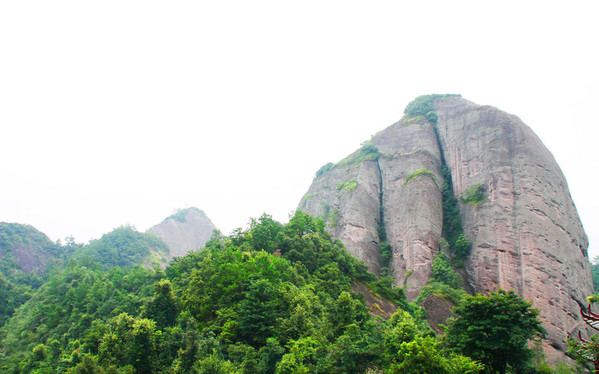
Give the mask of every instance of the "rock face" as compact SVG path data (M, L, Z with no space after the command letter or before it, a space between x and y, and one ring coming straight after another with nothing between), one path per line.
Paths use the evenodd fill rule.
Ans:
M163 240L169 246L171 257L180 257L192 250L201 249L210 238L213 232L216 228L204 212L196 208L189 208L184 210L180 210L173 215L167 218L161 223L150 228L149 231Z
M52 242L47 236L36 229L32 226L14 223L10 223L0 222L0 271L4 272L6 276L10 277L12 273L19 272L23 272L28 273L33 272L37 273L45 270L48 265L52 263L57 259L63 256L63 250L60 245Z
M540 309L544 326L549 332L545 347L550 360L564 355L567 337L585 326L578 314L578 308L593 291L587 252L588 242L562 173L551 154L533 132L516 117L489 106L480 106L456 96L433 96L430 100L433 116L406 116L374 137L361 149L336 165L328 164L320 170L298 208L325 219L329 231L346 245L348 251L365 262L375 274L385 270L394 277L394 285L404 287L409 300L414 300L430 277L433 256L443 247L443 168L450 171L454 197L458 199L463 233L472 246L461 271L469 291L484 292L498 288L513 289ZM379 250L384 239L391 245L392 255L387 265ZM477 187L484 193L483 200L469 201L468 196Z

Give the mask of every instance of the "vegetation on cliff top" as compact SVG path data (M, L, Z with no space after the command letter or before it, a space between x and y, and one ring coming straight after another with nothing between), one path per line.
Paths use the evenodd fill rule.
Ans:
M364 142L359 150L348 157L335 164L333 163L328 163L321 167L316 173L315 178L317 178L329 172L330 171L340 167L352 165L356 166L360 165L363 161L368 160L377 160L380 155L378 148L368 141Z
M186 218L187 214L191 211L194 211L203 215L204 213L203 211L195 207L189 207L191 208L182 209L178 209L171 215L164 220L165 221L172 219L178 222L186 222Z
M434 100L439 99L450 97L454 96L461 97L460 95L450 94L432 94L430 95L423 95L418 97L408 104L404 111L405 114L410 117L415 117L422 116L428 120L431 124L436 125L438 120L438 117L434 109L433 104Z

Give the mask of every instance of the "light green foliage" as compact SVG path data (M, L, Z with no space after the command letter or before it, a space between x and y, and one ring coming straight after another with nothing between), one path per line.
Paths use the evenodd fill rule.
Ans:
M456 273L451 264L448 258L442 253L438 253L433 260L432 266L431 279L439 282L444 283L453 288L459 289L462 281L460 276Z
M368 141L363 143L361 148L356 152L347 158L339 162L339 163L334 166L338 167L350 165L360 165L363 161L368 160L377 160L380 155L378 148Z
M170 219L172 219L178 222L182 222L182 223L186 222L186 218L187 214L191 211L195 211L199 213L204 214L204 212L203 211L199 209L194 207L189 207L191 208L181 209L177 209L171 216L167 217L164 221L166 221Z
M460 95L456 95L446 94L444 95L434 94L431 95L424 95L418 97L408 104L404 111L405 114L410 117L423 116L433 125L437 124L438 118L433 106L433 101L437 99L442 99L447 97L456 96Z
M302 197L301 204L304 204L310 200L318 194L315 193L313 194L307 194Z
M462 280L459 274L456 273L448 259L444 254L438 253L433 259L431 276L427 285L422 288L416 301L416 303L420 303L430 295L441 297L449 301L454 305L458 305L466 294L464 290L461 287Z
M359 166L363 161L370 160L377 160L381 155L377 147L368 141L364 142L359 150L348 157L335 164L333 163L328 163L319 169L316 173L315 179L320 177L324 175L330 171L340 167L349 166Z
M467 296L455 311L456 318L449 323L449 327L445 337L446 345L461 353L480 361L492 372L506 373L507 368L520 373L522 368L529 364L533 356L533 352L528 345L528 341L543 337L545 332L538 318L540 312L512 291L505 291L501 289L488 295Z
M94 240L75 255L76 258L83 263L89 261L102 264L105 269L115 266L128 267L144 264L145 260L151 258L152 254L160 254L165 257L169 252L168 246L162 240L150 233L141 233L129 226L122 226L109 233L105 234L98 240Z
M397 311L389 321L391 328L385 331L385 340L383 358L387 373L479 373L484 367L466 357L447 353L440 347L439 342L430 336L422 334L414 318L402 311Z
M486 189L482 184L474 184L465 190L460 197L460 199L463 203L472 205L476 206L486 199L485 193Z
M337 195L338 198L342 196L344 193L348 193L354 191L357 187L358 185L356 180L352 180L348 181L342 182L337 186L337 190L341 192Z
M434 181L436 182L435 179L433 172L429 170L421 168L407 175L405 179L403 184L405 185L409 183L413 180L421 176L426 176L430 178Z

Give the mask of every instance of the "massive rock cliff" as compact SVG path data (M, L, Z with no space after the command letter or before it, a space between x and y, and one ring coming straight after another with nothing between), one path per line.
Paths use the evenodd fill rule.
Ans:
M394 278L394 285L403 287L412 301L430 278L433 256L447 247L443 215L444 206L443 187L448 187L458 205L463 236L471 243L470 253L457 268L464 277L466 289L472 292L484 292L498 288L513 289L540 309L548 337L545 346L550 358L565 350L567 336L584 327L577 309L593 291L587 252L588 242L562 173L552 155L533 132L516 117L489 106L480 106L454 95L421 97L407 107L405 117L375 136L359 150L337 164L327 164L318 171L313 183L297 208L325 218L329 231L346 245L348 251L365 262L373 273L390 273ZM384 253L390 243L391 253ZM412 110L419 105L424 111Z
M201 249L210 238L213 232L216 228L204 212L196 208L187 208L189 209L180 210L160 223L150 228L149 231L163 240L169 246L171 257L180 257L192 250Z

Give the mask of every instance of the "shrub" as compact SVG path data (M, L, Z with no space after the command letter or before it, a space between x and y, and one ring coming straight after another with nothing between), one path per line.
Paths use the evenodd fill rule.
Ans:
M470 187L464 191L460 198L463 203L472 205L476 206L480 203L486 199L485 193L486 191L485 187L481 183L475 184Z
M410 182L414 179L420 176L426 176L430 178L434 181L436 182L435 179L433 172L429 170L421 168L407 175L405 180L404 181L404 185L408 184Z

